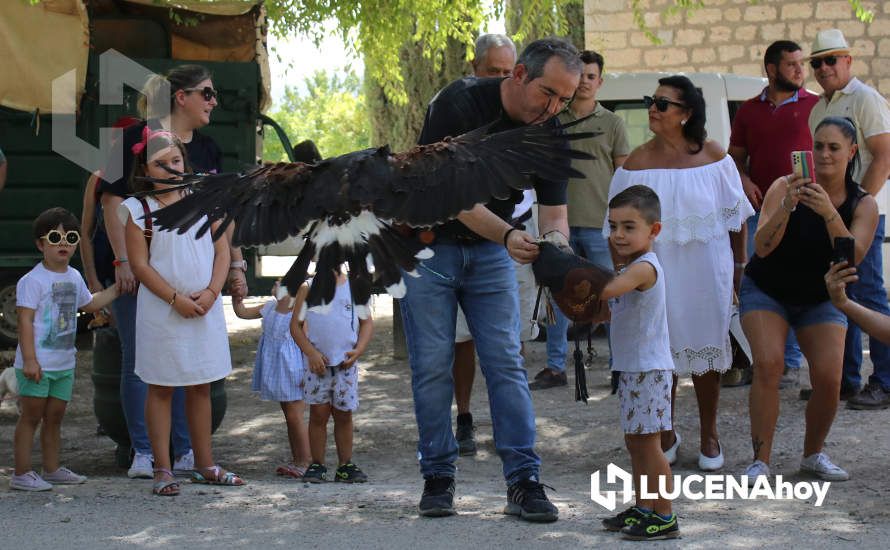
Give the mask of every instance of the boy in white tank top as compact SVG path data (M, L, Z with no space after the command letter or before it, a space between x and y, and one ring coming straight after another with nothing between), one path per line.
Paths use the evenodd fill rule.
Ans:
M324 312L306 311L305 322L299 319L310 286L305 282L298 291L291 321L291 334L304 355L305 371L303 393L305 401L310 405L309 424L309 437L312 462L302 477L304 482L318 483L329 480L325 463L325 456L328 419L333 416L338 465L334 477L335 481L350 483L367 482L367 475L352 462L353 440L353 427L352 412L358 408L358 369L357 360L365 351L371 339L373 324L367 307L358 312L352 299L347 276L342 272L336 273L337 285L333 300L325 308Z
M670 349L666 311L665 284L662 269L651 246L661 229L659 200L657 194L646 186L634 185L613 197L609 204L608 221L610 229L609 244L619 274L604 289L600 298L609 300L611 315L612 370L619 375L618 391L622 427L633 467L633 475L637 493L635 506L602 521L604 528L610 531L621 531L624 538L634 540L654 540L680 537L677 516L672 512L671 501L662 497L641 499L641 489L644 485L650 495L658 493L660 477L666 480L666 490L673 492L671 468L661 448L660 433L671 429L671 396L673 361Z

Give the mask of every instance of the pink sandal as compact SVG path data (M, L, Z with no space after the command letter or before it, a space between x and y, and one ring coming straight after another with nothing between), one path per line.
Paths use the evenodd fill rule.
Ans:
M305 473L306 468L300 467L292 463L288 463L280 466L276 469L276 474L280 476L284 476L289 477L296 479L302 478Z

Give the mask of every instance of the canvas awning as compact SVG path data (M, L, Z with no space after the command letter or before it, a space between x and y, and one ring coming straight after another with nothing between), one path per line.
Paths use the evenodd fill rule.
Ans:
M52 81L75 68L77 76L71 81L76 99L74 106L79 105L84 88L91 43L89 15L85 0L41 0L33 5L21 0L3 2L0 8L0 60L9 61L0 82L0 105L22 111L52 113ZM256 61L260 69L262 93L260 99L260 109L265 110L271 102L271 77L265 40L265 12L259 0L219 0L212 2L193 0L118 0L91 4L93 17L134 16L163 21L169 30L171 58L193 61L243 62ZM170 18L171 8L179 17L198 19L198 24L191 22L182 23ZM74 108L69 100L62 112L70 114Z

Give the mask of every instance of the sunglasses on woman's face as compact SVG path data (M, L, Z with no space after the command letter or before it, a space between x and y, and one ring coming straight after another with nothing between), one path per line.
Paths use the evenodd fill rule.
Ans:
M200 92L202 95L205 101L210 101L213 99L218 97L218 92L210 86L208 86L201 88L188 88L183 90L186 92Z
M670 104L682 108L686 108L686 105L671 100L665 97L657 97L645 96L642 98L647 109L651 108L653 104L659 112L666 112Z
M77 230L70 230L63 233L57 230L50 230L47 234L41 237L41 238L46 240L49 244L57 246L62 245L67 245L74 246L78 244L80 240L80 236Z
M831 67L835 66L837 62L840 57L847 57L845 56L825 56L827 57L812 59L810 61L810 66L815 70L816 70L822 67L823 61L827 66Z

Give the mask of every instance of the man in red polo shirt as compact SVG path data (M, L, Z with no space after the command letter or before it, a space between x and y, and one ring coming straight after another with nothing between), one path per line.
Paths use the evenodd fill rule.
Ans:
M757 96L746 101L739 109L734 119L728 152L736 162L746 195L757 212L748 219L748 257L754 254L754 234L757 227L762 198L774 180L791 172L790 152L801 150L812 150L813 143L808 124L809 113L818 101L818 96L807 92L803 85L806 78L804 56L799 45L791 41L781 40L770 45L764 55L764 65L769 85ZM789 331L785 352L786 369L779 387L798 385L801 354L793 331ZM737 284L745 264L736 264Z

